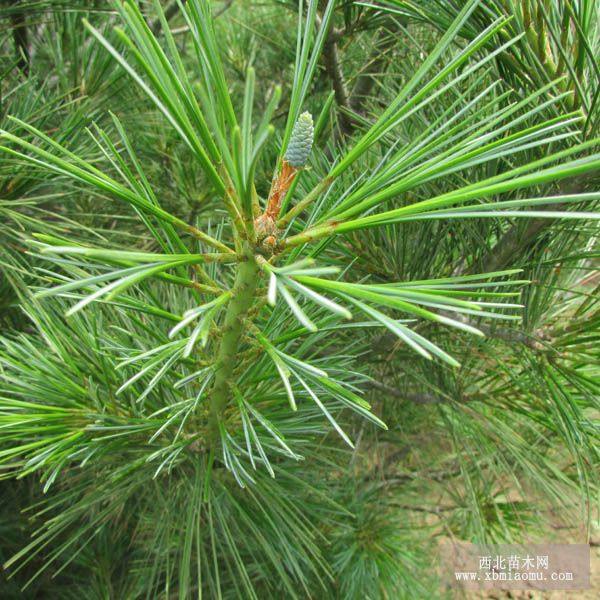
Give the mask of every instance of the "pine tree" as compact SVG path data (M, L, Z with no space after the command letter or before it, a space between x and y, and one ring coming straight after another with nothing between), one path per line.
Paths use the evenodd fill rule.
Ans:
M0 343L0 463L6 491L6 596L37 591L50 597L369 598L436 597L439 584L426 574L441 531L475 542L518 539L546 505L588 507L597 491L597 286L593 269L597 193L597 20L586 1L561 8L523 1L515 19L503 1L380 3L377 7L334 0L286 3L293 9L191 0L166 6L116 0L113 15L74 3L73 15L46 4L58 36L41 33L36 56L20 56L1 84L11 100L2 116L0 234L8 241L0 258L11 309ZM58 55L67 64L44 89L34 60L53 62ZM379 73L369 73L371 53L378 55L388 49ZM258 48L248 30L285 48ZM293 15L297 42L287 33ZM13 516L30 507L27 521Z

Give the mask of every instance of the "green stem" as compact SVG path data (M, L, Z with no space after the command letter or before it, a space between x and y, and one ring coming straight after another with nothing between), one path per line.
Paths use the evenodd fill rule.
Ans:
M333 181L332 177L327 177L322 180L309 192L307 196L285 214L277 223L278 228L282 229L290 223L292 219L298 215L312 203L320 194L324 192Z
M324 224L305 231L287 238L281 242L282 252L293 247L313 242L336 233L342 223L332 223L330 224Z
M235 367L241 339L245 329L248 312L254 303L259 271L252 249L248 244L244 244L231 298L228 305L223 326L223 333L218 350L215 366L215 379L210 398L210 418L209 423L211 434L211 441L213 446L218 438L219 432L219 421L230 397L233 371Z

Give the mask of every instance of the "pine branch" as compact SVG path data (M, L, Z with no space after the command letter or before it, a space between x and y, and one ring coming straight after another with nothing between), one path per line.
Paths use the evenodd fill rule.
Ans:
M362 72L357 79L350 94L340 59L338 41L343 38L344 33L332 26L328 33L323 51L323 55L326 71L331 81L337 105L340 109L339 113L340 133L345 136L352 134L356 128L356 120L352 117L352 113L361 114L364 110L364 106L376 82L375 74L381 70L387 62L386 52L397 42L396 38L383 28L379 30L370 55Z
M349 99L349 105L352 111L358 114L362 114L366 103L377 81L377 73L383 70L388 61L387 53L397 42L397 36L399 28L395 32L390 32L384 27L379 30L369 57L361 73L356 80Z
M507 230L493 247L487 251L480 261L476 261L469 268L464 262L452 273L458 276L466 273L485 272L491 272L502 269L509 265L514 257L520 256L538 240L550 227L556 223L558 219L544 218L530 218L524 231L519 223L515 223ZM585 175L560 184L560 195L570 195L583 193L585 189L585 184L590 175ZM562 210L568 207L565 203L543 207L539 210L549 211Z
M348 92L340 59L337 41L339 37L331 26L328 32L323 49L323 56L326 72L331 81L335 96L336 103L340 109L338 116L341 135L348 136L353 132L355 127L353 120L349 114L350 108L350 102Z

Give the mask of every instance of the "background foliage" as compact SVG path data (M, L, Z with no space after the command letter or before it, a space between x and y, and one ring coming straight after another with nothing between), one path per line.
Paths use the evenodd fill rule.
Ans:
M537 0L312 2L289 0L203 2L127 2L36 0L2 5L1 22L0 284L0 548L2 597L110 598L233 597L403 598L444 596L432 568L440 538L495 542L551 536L549 522L557 511L590 528L598 514L598 291L597 262L599 14L594 0ZM253 218L261 215L298 116L307 109L315 119L314 145L307 168L300 171L282 202L275 251L257 234ZM223 355L230 308L238 297L240 264L232 251L259 257L250 279L258 286L234 354ZM216 363L225 355L230 372L221 390Z

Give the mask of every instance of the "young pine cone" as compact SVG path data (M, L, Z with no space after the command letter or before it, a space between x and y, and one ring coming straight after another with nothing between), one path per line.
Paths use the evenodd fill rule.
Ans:
M305 112L300 115L293 128L292 133L284 158L290 165L296 168L301 168L305 166L308 160L313 144L314 130L312 117L309 112Z

